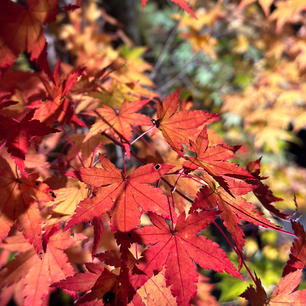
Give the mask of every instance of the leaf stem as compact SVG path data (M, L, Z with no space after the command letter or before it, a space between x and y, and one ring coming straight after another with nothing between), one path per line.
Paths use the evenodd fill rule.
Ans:
M171 221L171 226L170 228L172 232L174 228L173 229L173 224L174 224L172 212L171 205L169 198L168 196L167 198L168 204L170 217ZM173 198L173 194L171 192L171 194ZM174 206L174 201L173 204Z
M207 183L206 185L204 181L201 182L200 180L198 180L191 176L187 174L187 176L185 173L184 177L189 178L194 181L204 186L207 186Z
M130 141L130 145L132 145L138 140L148 133L156 127L154 125L151 127L146 131L141 134L131 142Z
M126 156L127 154L125 150L123 148L123 167L124 177L126 177Z
M295 234L285 230L281 229L274 229L277 231L281 233L289 235L296 238L297 236Z
M152 151L150 152L154 152L158 154L158 151L152 146L152 142L151 144L150 142L145 139L147 138L142 137L140 140Z
M172 195L175 191L176 189L176 187L180 178L183 174L184 173L184 169L183 168L179 170L179 174L176 180L174 185L171 189L171 193Z
M215 221L211 222L216 226L228 243L235 252L240 259L241 259L242 263L246 269L252 279L255 285L256 283L256 281L254 275L253 275L245 262L245 261L242 255L239 250L238 250L236 246L234 246L230 240L229 240L224 232Z
M186 200L190 202L191 203L193 203L193 200L189 198L180 191L176 189L175 192L176 192L182 197ZM174 186L173 185L169 183L166 179L162 177L161 180L165 182L170 188L171 186L171 190Z

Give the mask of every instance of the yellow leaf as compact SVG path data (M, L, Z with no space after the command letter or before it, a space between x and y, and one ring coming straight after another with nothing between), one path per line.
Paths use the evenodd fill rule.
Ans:
M87 197L87 192L86 185L83 183L75 179L70 179L67 184L67 187L58 189L54 191L56 197L55 201L54 201L49 204L52 204L54 208L53 212L65 215L72 215L74 212L78 203L83 200Z

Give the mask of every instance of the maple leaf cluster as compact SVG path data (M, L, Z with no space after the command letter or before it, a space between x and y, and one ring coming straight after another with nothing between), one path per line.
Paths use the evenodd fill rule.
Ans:
M228 4L221 1L214 3L207 1L204 5L199 1L195 2L197 21L187 14L183 16L175 15L178 25L179 34L191 44L194 55L190 61L190 67L194 62L198 64L191 74L187 72L181 84L176 80L177 86L186 86L199 101L203 100L205 106L210 105L224 114L225 123L222 127L229 141L247 144L249 150L248 155L262 155L262 173L268 177L267 183L272 186L275 194L284 199L283 204L279 203L279 207L295 209L297 203L299 213L304 214L306 189L304 184L306 175L305 167L304 140L303 136L305 128L305 49L305 1L293 1L247 0ZM209 59L198 59L205 54ZM197 85L196 90L192 85Z
M278 209L272 204L278 201L260 175L260 159L250 162L244 167L232 162L241 147L228 145L209 125L221 119L217 114L192 109L192 102L180 100L180 91L176 90L164 99L145 87L153 85L143 72L152 68L139 57L143 50L125 55L107 45L113 38L97 32L96 21L102 16L112 24L117 25L103 10L95 16L89 13L98 9L92 1L84 11L87 15L83 21L77 3L63 9L58 6L58 1L27 1L24 5L7 0L0 3L0 21L10 24L7 31L1 30L1 71L0 102L1 114L0 189L3 196L0 205L1 264L0 277L0 305L7 305L12 298L20 305L46 306L52 292L58 287L70 294L77 305L131 305L199 305L206 300L213 305L216 301L210 294L210 285L198 272L200 268L230 275L242 279L240 268L245 265L243 224L248 223L268 229L288 233L261 212L263 207L277 218L288 219L292 216ZM306 290L296 291L305 263L305 233L300 223L292 222L296 238L293 242L289 260L284 269L284 277L269 299L259 279L250 272L256 287L250 287L241 295L255 305L287 303L305 304ZM53 73L49 69L46 58L46 44L42 25L52 22L59 11L70 16L71 24L63 26L68 48L76 58L75 68L58 61ZM209 238L209 227L214 225L227 240L239 258L239 267L235 266L218 243ZM17 56L26 50L42 70L37 72L15 70L12 66ZM247 200L245 196L251 192L262 203L260 208ZM174 1L190 14L195 15L184 1ZM84 40L96 48L94 56L87 60L92 50L83 45ZM205 297L196 294L198 289L207 293ZM220 219L227 233L216 223ZM119 31L122 39L127 38Z

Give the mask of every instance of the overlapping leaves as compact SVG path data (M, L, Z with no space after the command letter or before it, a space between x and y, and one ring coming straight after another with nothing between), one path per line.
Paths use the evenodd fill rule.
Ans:
M1 125L0 189L5 198L1 201L0 230L2 241L0 283L2 288L1 301L13 297L22 304L40 306L46 304L49 293L55 287L69 291L80 305L173 305L184 306L190 304L197 291L198 267L242 278L240 274L219 245L206 237L203 232L220 217L232 239L241 263L245 264L243 256L244 234L242 227L244 221L276 231L281 229L265 217L259 208L245 198L252 191L266 209L279 218L291 216L276 209L272 203L279 200L261 181L259 161L249 163L246 170L232 161L238 148L227 145L222 139L209 130L208 125L218 120L220 115L189 109L180 100L178 89L163 100L149 100L155 95L140 85L152 85L142 71L151 67L141 61L141 67L129 62L135 54L123 59L113 49L94 49L89 69L83 66L65 74L61 73L61 62L57 64L53 74L46 75L29 73L29 79L37 86L21 93L15 88L6 91L1 89ZM15 31L14 39L10 40L10 34L1 29L1 68L7 68L21 52L27 51L34 60L47 71L41 61L45 59L45 42L42 25L55 19L58 1L27 1L25 5L6 0L0 6L12 14L0 13L0 21L7 21L9 32ZM300 224L292 222L297 237L292 246L289 260L284 271L284 277L269 299L258 278L254 278L256 288L250 287L242 296L255 305L289 303L304 305L305 291L296 291L305 262L305 233ZM89 13L95 5L91 5L84 24L78 14L70 14L74 25L69 38L77 63L84 63L91 53L88 46L83 46L85 36L89 45L100 46L111 40L110 36L97 34L96 27L88 29L88 25L100 18ZM28 167L26 161L30 150L34 157L45 154L46 167ZM175 1L185 11L194 16L186 1ZM55 133L66 124L73 135ZM192 192L186 191L185 180L195 181ZM147 105L156 112L151 119L143 108ZM81 42L76 39L79 25L84 25ZM113 25L118 25L104 12L103 17ZM86 152L78 149L90 139ZM140 131L149 134L133 139ZM80 126L84 128L81 136L76 129ZM139 138L143 146L133 146ZM101 141L101 132L109 141ZM77 117L82 112L84 122ZM12 78L17 74L6 71ZM145 153L138 151L146 145ZM85 127L90 131L84 136ZM76 145L75 136L80 136ZM116 73L108 72L112 67Z
M128 176L123 173L112 164L107 158L100 156L100 161L102 168L82 168L80 171L80 177L82 181L94 187L99 188L93 196L82 201L79 205L71 219L68 223L66 229L83 221L87 221L98 216L102 216L107 212L112 210L112 224L117 230L126 232L131 230L140 225L140 217L143 212L153 211L168 219L169 217L168 200L161 190L150 185L158 180L173 167L173 166L148 164L137 169Z

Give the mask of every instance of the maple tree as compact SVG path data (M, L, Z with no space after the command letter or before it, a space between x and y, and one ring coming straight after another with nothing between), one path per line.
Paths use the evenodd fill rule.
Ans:
M122 25L93 1L79 1L68 4L58 0L37 0L17 1L5 0L0 3L0 140L0 189L2 196L0 207L0 305L51 305L52 296L57 289L69 294L76 305L179 306L217 304L208 275L222 273L243 282L247 279L254 282L240 295L251 305L306 305L306 291L298 289L306 262L305 231L302 224L293 218L294 214L276 207L281 200L264 181L261 171L261 158L238 165L239 155L248 151L244 145L229 145L211 126L220 122L222 117L211 110L196 109L191 99L181 99L179 88L162 97L147 74L153 67L141 57L146 49L134 46L122 29ZM245 254L247 243L245 228L249 225L294 238L287 263L283 268L283 276L271 295L250 267ZM204 49L213 59L218 57L216 38L199 33L203 26L213 26L226 15L227 6L220 1L207 14L184 0L171 0L187 13L179 21L190 29L183 36L192 43L194 50ZM286 76L279 76L278 67L273 66L275 75L264 75L242 95L261 100L267 93L264 86L272 87L269 98L279 97L278 108L286 98L302 100L297 74L305 68L299 58L288 74L290 92L284 92L280 84ZM271 1L258 1L269 22L276 22L275 29L277 33L305 9L304 3L285 1L291 9L285 12L286 4L277 4L275 12L270 15ZM46 33L58 36L71 56L71 60L57 60L51 69L47 57ZM231 110L233 101L238 101L234 94L225 96L224 110ZM235 260L213 233L214 228L236 255ZM246 118L247 127L262 118L263 111ZM305 107L298 104L291 114L284 114L287 123ZM240 13L256 0L233 4ZM303 127L304 114L295 118L295 128ZM293 232L287 230L277 220L292 224ZM23 59L29 65L24 72L17 62ZM250 112L238 103L236 111ZM129 46L116 47L119 39ZM244 37L235 52L241 52ZM255 146L260 146L267 140L262 138ZM147 1L141 0L141 6L146 9ZM104 24L111 25L112 31L108 31ZM292 54L303 51L292 49Z

